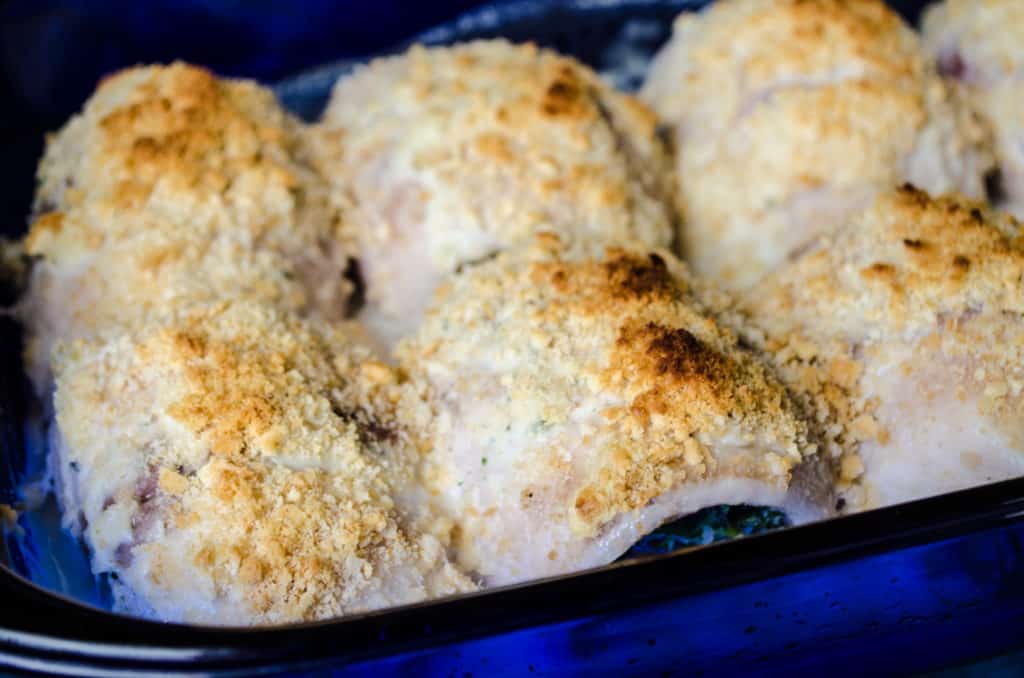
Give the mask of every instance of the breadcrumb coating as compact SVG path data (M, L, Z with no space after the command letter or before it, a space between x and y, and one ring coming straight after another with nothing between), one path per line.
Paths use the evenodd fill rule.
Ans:
M655 115L636 100L613 90L578 61L532 45L493 40L440 48L414 47L403 55L373 61L337 83L319 130L324 175L332 180L338 205L351 205L369 301L397 326L389 333L396 337L413 328L440 276L506 248L526 243L536 232L553 231L578 252L598 255L605 244L637 239L653 246L668 246L674 236L670 158L657 134Z
M1018 225L1012 218L992 211L980 203L953 197L935 198L906 185L880 197L870 209L765 280L747 299L753 317L767 331L757 342L773 354L781 372L831 434L829 450L839 461L839 483L854 510L912 499L1024 473L1024 404L1020 398L1024 382L1024 258Z
M64 504L80 509L65 515L91 544L95 571L115 573L123 590L122 607L163 620L234 625L266 624L328 618L476 588L447 562L442 543L409 524L396 504L397 483L416 457L395 412L394 374L349 340L343 329L243 301L193 310L135 332L113 332L99 339L61 344L56 353L56 410Z
M930 198L926 193L907 185L883 195L839 233L825 237L809 251L750 294L766 317L784 323L795 321L817 336L839 336L851 342L894 337L917 338L932 331L941 319L990 311L995 314L1024 312L1024 290L1020 285L1023 270L1017 221L980 203L954 197Z
M698 509L689 494L712 503L781 502L797 465L814 456L806 425L782 387L697 298L689 275L668 251L612 247L604 260L569 261L557 240L547 235L527 253L507 253L446 280L420 330L398 348L400 362L422 385L433 412L424 480L457 525L456 549L460 563L495 585L608 563L627 549L635 538L675 515Z
M1024 215L1024 116L1020 104L1024 90L1024 4L1013 0L987 0L975 1L948 0L931 6L923 16L923 33L926 46L937 62L940 72L963 90L970 101L982 114L993 130L995 141L995 149L1001 176L999 190L1005 193L1003 206L1011 210L1019 217Z
M215 227L217 219L230 224L251 223L252 236L284 241L284 235L275 230L294 213L312 175L298 122L279 106L271 91L251 81L219 79L203 68L178 62L168 66L137 67L123 70L103 80L80 112L49 140L38 170L37 214L89 203L98 214L123 216L142 211L163 216L166 222L195 229ZM136 228L130 221L118 220L109 228L128 230Z
M875 193L909 181L933 193L956 191L982 197L984 176L991 164L988 132L942 81L913 31L880 0L724 0L698 13L684 13L675 21L674 36L653 63L641 95L675 131L679 196L683 216L680 242L697 270L732 288L747 288L822 233L828 233L870 203Z
M220 80L201 68L178 64L127 69L105 80L79 113L50 139L40 166L35 218L24 243L27 254L38 258L23 315L35 338L31 362L43 366L55 337L84 336L111 325L140 324L157 314L188 304L240 297L254 298L283 307L341 317L349 288L342 275L346 261L340 216L328 199L327 185L312 167L300 125L280 108L270 91L248 81Z

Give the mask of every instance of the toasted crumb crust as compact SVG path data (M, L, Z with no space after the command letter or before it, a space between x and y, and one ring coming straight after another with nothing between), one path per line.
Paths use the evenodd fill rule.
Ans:
M144 210L177 226L195 229L215 227L220 219L236 225L247 220L254 237L278 237L273 228L306 200L322 198L323 191L312 186L313 196L308 196L312 175L299 123L280 108L271 91L247 80L221 80L205 69L178 62L168 66L137 67L118 72L104 80L79 114L73 117L48 143L38 171L37 215L89 202L99 215L121 217ZM108 223L108 235L138 226L121 218Z
M147 251L142 262L152 266L167 265L190 247L206 246L227 231L238 248L249 247L295 255L328 247L327 242L341 237L339 214L329 206L326 184L310 166L307 145L298 123L284 112L268 90L250 81L219 80L203 69L174 62L172 66L129 69L103 81L80 113L49 140L40 166L35 219L26 239L27 252L56 264L74 262L104 246L147 237L167 243L158 251Z
M1017 222L976 202L954 197L932 198L907 185L880 197L871 208L834 235L820 239L812 249L764 280L745 303L765 334L750 339L770 352L783 377L800 393L830 435L830 454L845 458L839 463L840 487L851 484L864 470L856 456L860 443L869 440L885 443L890 433L873 417L879 400L861 387L865 367L911 346L910 351L941 355L962 389L971 388L982 393L979 414L1004 423L1007 430L1017 430L1024 414L1019 396L1024 386L1024 329L1019 321L1024 313L1024 252Z
M617 515L643 507L673 486L723 477L753 478L785 488L795 466L815 453L806 426L784 390L695 297L689 276L671 253L640 248L609 248L605 260L567 261L555 239L546 237L528 253L506 254L452 277L440 291L421 331L399 348L399 361L417 378L427 383L435 409L444 410L492 378L511 401L493 421L471 423L489 431L508 431L522 422L541 421L537 434L527 434L520 449L495 448L488 453L530 460L528 473L555 478L579 442L559 436L588 416L582 445L586 446L585 476L566 499L569 518L577 535L592 536ZM446 446L459 441L444 440L443 433L432 455L440 468L451 463ZM427 474L435 492L451 491L452 473Z
M795 322L813 335L838 336L851 341L918 335L930 332L940 321L970 313L1024 313L1024 288L1020 287L1024 268L1018 222L1006 215L994 212L981 203L954 197L930 198L926 193L907 185L881 196L876 203L836 235L822 237L814 247L751 293L754 306L764 318L783 324Z
M408 530L394 504L394 482L412 462L407 436L395 420L393 380L377 373L390 371L348 340L342 330L255 304L233 303L192 311L142 330L63 345L57 352L56 416L66 445L66 472L73 476L98 571L113 571L163 619L211 623L256 624L318 619L472 589L473 585L449 566L438 541Z
M311 166L300 125L281 110L270 91L248 81L220 80L201 68L180 64L127 69L104 81L82 111L49 141L39 172L36 215L24 243L27 254L37 258L22 315L31 329L30 363L44 365L55 337L88 336L109 326L140 326L166 312L194 304L233 298L247 298L335 319L343 314L349 286L342 275L347 256L339 213L328 201L326 184Z
M682 241L697 270L736 287L747 287L816 235L841 224L846 215L867 205L875 193L909 180L935 194L956 189L976 197L983 196L983 175L991 164L988 132L941 81L913 31L880 0L734 0L715 3L701 13L683 13L676 21L673 40L655 60L642 95L666 122L676 126L679 188L684 220Z
M332 179L340 203L354 202L356 224L365 239L364 249L401 231L390 204L402 190L417 187L417 220L423 222L422 241L431 265L443 273L509 246L527 242L537 231L554 230L567 242L594 252L606 243L636 238L655 246L667 246L673 237L669 157L656 132L656 117L639 102L606 86L590 69L572 59L530 44L516 45L494 39L441 48L414 47L403 55L375 60L336 84L319 135L326 175Z

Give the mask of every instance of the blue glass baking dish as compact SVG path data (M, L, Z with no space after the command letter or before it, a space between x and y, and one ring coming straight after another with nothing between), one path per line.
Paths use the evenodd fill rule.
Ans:
M595 571L500 590L328 622L260 630L211 629L144 622L109 613L105 583L92 578L82 546L57 529L56 509L37 485L43 451L21 370L18 328L0 318L0 503L28 508L4 532L0 552L0 665L18 671L92 675L301 673L310 675L345 670L356 675L386 672L436 675L607 674L644 675L813 674L852 675L920 672L1003 652L1024 644L1024 478L850 517L659 555L634 557ZM681 0L518 0L483 7L417 38L430 45L500 35L516 40L534 40L579 57L627 88L635 85L640 73L627 67L630 55L648 55L667 38L671 19L679 10L704 3ZM317 117L333 82L353 64L343 60L279 82L276 91L285 105L308 120ZM899 7L912 20L921 3L904 1Z

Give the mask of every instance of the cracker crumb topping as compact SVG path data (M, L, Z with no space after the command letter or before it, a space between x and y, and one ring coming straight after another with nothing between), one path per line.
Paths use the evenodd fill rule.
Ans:
M893 434L877 420L880 399L864 385L865 369L915 357L896 366L907 376L926 368L943 372L965 401L968 391L980 393L978 415L995 422L1016 446L1024 405L1010 382L1021 379L1024 362L1024 253L1019 224L1011 217L964 198L947 196L934 198L908 184L879 197L874 205L834 235L820 238L810 250L769 277L752 293L746 304L754 320L766 332L752 334L751 341L768 351L786 381L800 394L829 440L830 456L839 459L838 480L840 489L848 488L866 472L857 450L868 440L886 446ZM926 402L931 396L923 391L919 396ZM870 502L870 492L857 495Z
M780 383L749 353L739 348L735 335L719 323L700 297L686 270L668 251L612 246L603 260L569 261L548 240L527 253L501 255L447 280L420 332L398 349L401 363L415 378L425 381L434 406L445 412L450 403L484 397L510 404L490 414L487 421L464 422L462 435L486 440L494 432L511 430L525 420L542 422L523 438L512 436L514 449L491 449L487 459L528 459L526 473L539 475L573 457L576 446L585 445L587 460L570 463L582 466L582 476L566 498L573 527L580 535L593 535L618 514L639 509L675 485L733 476L754 478L785 487L795 466L815 455L805 422ZM446 444L459 444L441 434L432 456L446 471L433 473L435 492L448 492L459 475Z
M394 496L415 455L397 418L389 386L363 379L359 364L370 357L339 329L255 304L233 303L191 311L144 330L62 345L58 352L56 410L68 457L81 468L77 483L98 568L111 567L165 619L222 623L274 623L325 618L474 588L470 581L454 570L433 538L412 528L401 515Z

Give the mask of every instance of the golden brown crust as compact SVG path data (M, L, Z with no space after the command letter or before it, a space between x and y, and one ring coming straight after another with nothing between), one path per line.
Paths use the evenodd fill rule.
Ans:
M655 116L640 103L606 85L590 69L576 61L531 44L513 45L501 39L439 48L414 47L403 55L376 60L338 82L318 133L323 173L332 179L338 204L351 204L361 246L369 298L391 315L406 316L409 293L401 282L411 268L427 270L410 288L433 287L437 277L503 249L524 244L539 232L552 231L578 251L598 255L604 244L637 239L655 246L668 246L674 236L669 155L657 134ZM389 258L405 242L412 243Z
M1018 224L1010 217L992 212L984 204L953 197L931 198L922 191L906 186L880 197L876 204L834 236L824 237L810 251L772 277L751 296L761 317L800 324L807 332L858 341L880 336L919 335L932 330L946 318L955 318L967 313L1024 313L1024 290L1020 287L1024 268Z
M129 69L105 80L81 112L50 140L39 170L38 213L24 242L27 253L38 258L23 314L33 334L32 362L44 364L55 337L89 336L111 325L140 325L172 309L229 298L249 298L299 311L341 317L349 287L342 275L347 256L338 213L329 203L326 184L310 166L306 144L298 123L281 110L270 91L251 82L220 80L203 69L180 64Z
M738 348L736 339L695 296L688 274L669 252L610 248L605 260L568 261L557 247L541 246L528 255L501 255L453 278L442 288L422 330L398 350L402 365L431 384L435 406L444 411L451 399L473 400L480 392L500 403L504 392L512 403L487 421L462 423L480 437L536 419L541 422L536 433L517 439L522 449L493 448L489 454L521 458L538 477L568 460L581 443L586 451L579 478L566 498L568 518L579 535L593 535L618 514L640 509L674 486L723 477L753 478L785 488L792 468L814 453L804 423L781 386L753 357ZM434 491L449 492L458 474L458 468L434 473ZM443 438L436 442L435 461L441 467L455 463L446 444L464 444ZM583 442L572 437L579 417L589 417ZM719 453L732 444L735 454Z
M74 254L61 247L58 213L74 213L82 228L92 229L94 238L85 245L88 250L112 239L126 239L143 229L172 232L184 239L212 238L211 231L234 228L244 230L251 239L286 251L294 238L307 248L319 238L337 237L338 217L327 205L326 188L307 160L309 152L298 122L282 111L270 91L250 81L219 80L202 68L179 64L128 69L105 80L81 112L50 139L40 165L36 212L38 216L27 238L29 253L54 258Z
M43 213L82 202L102 201L104 208L121 215L141 208L172 207L158 203L164 196L175 194L193 204L221 198L228 209L242 210L245 198L262 199L253 188L285 195L300 188L305 171L295 160L304 154L297 123L278 106L271 92L250 81L220 80L207 70L178 62L166 67L143 67L124 70L104 80L81 112L50 140L39 170L40 189L37 198L37 210Z
M876 470L865 467L857 452L866 441L884 448L895 433L879 422L878 409L898 407L864 384L869 371L878 384L921 372L922 366L906 356L931 355L943 384L955 384L959 399L966 401L970 393L981 393L977 415L995 421L1002 431L1016 431L1022 416L1019 377L1024 339L1019 321L1024 311L1024 253L1018 225L1012 218L992 211L980 203L954 197L932 198L912 187L906 186L881 196L872 207L834 235L821 238L812 249L765 279L745 302L755 320L767 333L750 338L769 352L785 380L800 394L808 411L814 412L829 441L829 453L842 461L836 466L841 490ZM849 494L869 503L871 498L856 492Z
M98 568L112 570L164 619L240 624L271 623L324 618L473 588L446 563L441 546L402 523L393 497L414 456L392 406L394 380L369 379L363 375L386 369L336 329L256 305L238 303L194 311L136 333L115 334L93 342L77 342L58 351L56 410L69 464L74 464L76 484Z
M50 140L40 167L36 209L39 216L27 236L28 253L56 259L77 253L62 247L59 219L51 213L74 213L80 228L91 229L93 238L66 243L91 249L114 239L128 239L142 229L173 233L183 241L212 238L215 231L234 228L245 231L250 239L286 252L338 236L338 217L328 206L325 186L308 163L309 152L297 121L283 112L270 91L248 81L220 80L201 68L180 64L129 69L105 80L83 110Z

